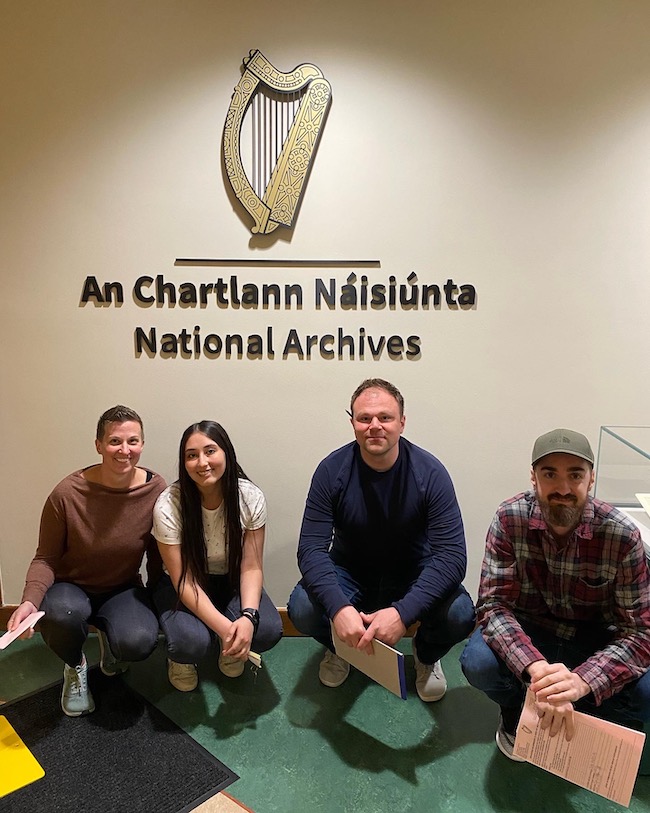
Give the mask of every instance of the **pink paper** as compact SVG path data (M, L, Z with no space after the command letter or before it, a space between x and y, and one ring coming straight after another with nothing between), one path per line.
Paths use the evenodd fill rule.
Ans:
M28 629L33 627L44 614L44 611L37 611L32 613L20 623L16 629L10 632L6 632L3 636L0 637L0 650L4 649Z
M514 750L516 755L541 768L624 806L629 806L645 740L645 734L631 729L578 712L574 712L575 733L569 743L562 732L551 738L548 730L542 730L536 710L534 694L529 689L518 727Z

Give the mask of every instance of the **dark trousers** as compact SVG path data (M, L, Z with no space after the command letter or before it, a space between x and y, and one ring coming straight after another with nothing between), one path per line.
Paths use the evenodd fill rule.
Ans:
M129 587L99 594L89 593L77 585L58 581L48 589L40 608L45 614L39 623L43 638L48 647L69 666L76 666L82 661L82 650L91 624L106 633L111 650L118 660L127 662L145 660L157 645L159 626L146 589L142 587Z
M463 640L471 633L475 623L474 605L466 590L460 585L452 594L421 614L419 620L420 624L415 637L415 641L418 657L422 663L431 664L443 657L456 643ZM329 619L323 607L300 582L294 589L290 597L287 609L291 621L300 632L313 638L333 651ZM381 608L389 607L392 603L401 599L409 589L409 584L385 584L370 588L363 585L344 568L337 565L335 569L340 587L350 602L357 610L369 613Z
M486 643L479 628L470 638L461 656L461 667L469 683L482 691L492 700L503 708L519 710L522 706L526 688L518 678ZM603 648L612 637L612 633L604 628L590 625L579 632L575 639L568 641L560 639L551 632L531 623L521 623L535 646L549 663L563 663L570 669L577 667L597 651ZM576 710L619 723L650 720L650 672L646 672L642 677L629 683L597 707L591 694L575 703Z
M196 663L219 647L218 636L183 605L179 603L177 594L168 576L164 575L154 590L153 600L159 616L160 626L166 638L168 657L177 663ZM282 635L282 623L277 609L266 592L263 589L259 607L260 621L251 644L251 649L255 652L260 653L268 650L277 644ZM241 603L239 594L232 595L229 589L227 576L209 576L208 594L215 607L233 622L241 616Z

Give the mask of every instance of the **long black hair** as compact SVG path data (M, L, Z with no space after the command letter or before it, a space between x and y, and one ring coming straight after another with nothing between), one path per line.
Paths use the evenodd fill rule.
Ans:
M223 450L226 464L224 473L221 479L228 567L229 584L233 592L238 589L242 555L243 535L240 516L238 479L247 477L237 461L235 450L225 429L217 422L205 420L188 427L183 433L179 448L179 477L181 517L181 552L182 570L178 588L179 592L189 572L197 584L206 590L208 581L208 564L202 516L200 491L186 470L185 461L185 447L191 435L197 432L205 435Z

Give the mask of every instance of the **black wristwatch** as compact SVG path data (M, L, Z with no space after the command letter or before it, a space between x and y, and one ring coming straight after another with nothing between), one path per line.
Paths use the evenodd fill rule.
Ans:
M241 610L241 616L246 618L251 621L256 632L259 625L260 618L258 609L249 608L245 608Z

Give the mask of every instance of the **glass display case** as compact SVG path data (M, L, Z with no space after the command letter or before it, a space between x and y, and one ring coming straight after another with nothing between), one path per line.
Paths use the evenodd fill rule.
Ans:
M641 494L650 496L650 426L601 426L596 463L594 495L620 509L639 527L647 553L650 559L650 518L637 495Z

